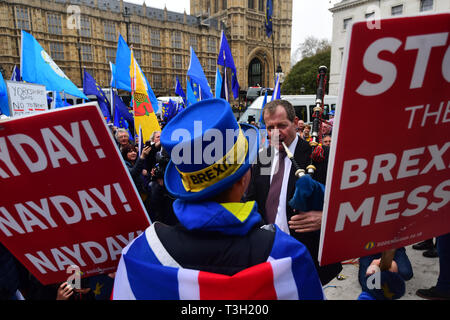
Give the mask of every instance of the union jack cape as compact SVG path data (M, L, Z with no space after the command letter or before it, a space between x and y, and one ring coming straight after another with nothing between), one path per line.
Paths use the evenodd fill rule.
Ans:
M271 252L266 262L254 266L230 276L184 268L173 259L162 244L155 230L155 224L152 224L145 232L124 248L116 274L112 299L117 300L180 300L251 300L296 299L323 300L324 296L321 284L311 257L305 246L276 227L274 240ZM242 223L256 220L247 217ZM182 224L184 217L178 216Z

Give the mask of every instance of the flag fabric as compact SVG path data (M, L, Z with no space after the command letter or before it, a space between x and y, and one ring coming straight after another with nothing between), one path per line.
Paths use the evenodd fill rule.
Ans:
M142 127L143 137L144 141L148 141L154 131L161 131L160 126L153 108L153 104L149 98L147 89L148 89L146 81L138 65L134 58L133 51L131 49L130 71L132 95L132 99L133 107L135 128Z
M131 60L130 50L127 44L121 35L119 33L119 36L116 54L115 68L115 72L113 75L114 81L112 84L115 88L120 89L131 92L130 66L130 58Z
M163 122L166 124L174 117L177 115L178 111L178 109L175 104L170 98L169 101L169 102L164 105L162 114Z
M154 223L146 231L128 244L123 250L116 274L112 299L201 299L240 300L257 299L261 300L274 299L324 299L322 287L313 261L307 248L302 244L275 226L274 238L265 262L244 269L233 275L225 275L185 268L172 258L159 238ZM235 236L242 237L261 224L262 220L255 201L242 203L192 202L176 199L173 205L174 212L182 225L193 232L212 232L226 236Z
M142 129L143 128L139 127L138 142L138 156L140 157L141 154L144 147L144 142L143 138Z
M281 88L280 78L278 74L274 90L272 96L271 101L276 100L281 98L280 90Z
M84 99L89 100L84 93L79 90L56 64L52 59L45 51L32 35L22 30L21 59L21 76L23 81L45 85L47 90L52 91L64 92L71 95Z
M103 115L108 124L111 120L111 111L110 113L111 108L110 104L105 94L101 88L97 83L93 77L85 70L84 71L83 88L83 92L87 95L95 95L100 108Z
M187 80L187 106L189 106L199 101L201 100L195 95L190 82L191 81Z
M12 75L11 77L11 81L15 81L19 82L22 81L20 74L20 70L19 66L15 65L13 69Z
M62 108L66 106L66 105L61 97L60 93L58 92L56 92L55 97L55 103L54 108Z
M111 76L110 87L115 88L115 78L116 68L115 63L114 65L111 61L109 62L111 71Z
M65 93L64 92L64 97L63 102L64 106L72 106L72 104L71 104L67 101Z
M131 92L131 78L130 76L131 72L130 67L131 55L131 51L127 44L121 35L119 34L118 44L116 54L115 72L114 72L112 81L112 85L114 88L121 89L126 91ZM159 111L158 110L158 102L156 97L153 91L139 65L136 60L137 66L144 79L146 83L147 93L155 112Z
M227 41L224 31L222 31L221 40L221 44L218 56L217 65L221 65L225 67L230 68L231 72L231 88L235 99L239 98L239 84L237 78L237 70L232 55L231 50Z
M272 20L273 10L273 1L271 0L267 0L266 3L265 23L265 29L267 37L271 37L273 30Z
M134 121L133 115L130 113L128 108L124 102L122 100L117 94L116 92L113 92L114 110L118 109L118 114L126 121L130 124L132 124Z
M205 75L200 63L192 47L190 47L190 52L191 54L189 67L186 75L190 78L192 89L197 99L202 100L213 98L212 92Z
M181 97L182 97L184 103L186 103L186 95L184 91L183 90L181 83L179 81L178 76L176 76L176 80L175 93L176 94Z
M224 67L224 74L222 80L222 84L220 96L223 99L229 102L229 98L228 81L228 75L227 68Z
M115 300L132 300L136 299L151 300L247 300L273 300L324 299L324 295L313 263L305 246L300 251L298 246L293 244L293 239L276 227L276 233L273 247L268 261L246 269L232 276L218 274L183 268L167 254L162 254L158 249L161 244L152 224L145 232L126 247L123 251L116 274L112 297ZM156 239L155 243L149 243L147 239ZM310 263L303 263L309 259Z
M126 129L128 132L130 137L130 141L134 139L132 132L133 119L133 117L129 112L127 107L116 93L114 93L114 102L115 106L114 111L114 119L113 123L115 127Z
M263 117L263 110L267 102L268 90L266 90L264 98L262 104L260 117L259 121L261 130L266 128L265 125Z
M6 84L3 77L2 73L0 71L0 114L3 114L7 116L10 116L9 104L8 99L7 89Z
M264 145L264 148L268 148L269 147L269 143L267 131L264 121L263 114L263 110L267 102L268 92L268 90L266 90L264 98L262 104L260 117L259 121L260 125L261 143L261 145Z
M221 97L222 79L219 68L217 67L216 73L215 84L215 96L216 98L220 98Z

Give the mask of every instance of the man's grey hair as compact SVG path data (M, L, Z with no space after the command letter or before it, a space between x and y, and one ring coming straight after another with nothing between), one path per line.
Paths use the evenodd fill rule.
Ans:
M161 131L154 131L151 136L150 139L151 142L154 142L154 139L157 133L161 133Z
M296 116L294 107L292 105L289 101L280 99L277 99L266 104L263 110L263 119L266 112L270 113L268 114L273 114L278 106L282 106L285 110L289 121L293 122Z
M122 128L118 128L120 129L117 129L115 134L115 138L118 139L119 133L125 133L128 137L129 139L129 134L127 130Z

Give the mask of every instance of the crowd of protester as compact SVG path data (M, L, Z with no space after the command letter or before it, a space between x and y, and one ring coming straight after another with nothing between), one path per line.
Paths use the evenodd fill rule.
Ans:
M116 141L117 147L120 153L146 209L149 218L152 222L159 221L166 225L176 226L179 222L174 212L172 204L176 199L167 191L164 181L164 172L170 160L170 156L162 146L160 140L161 131L154 132L149 140L143 142L143 146L139 146L138 139L131 139L128 130L110 126L111 131ZM67 282L43 286L0 242L0 300L26 299L33 300L79 300L110 299L114 278L114 273L101 275L95 277L83 278L80 289L73 288ZM433 298L437 296L443 298L450 298L447 293L448 274L442 272L443 265L442 261L448 261L447 253L449 249L443 246L449 244L448 235L438 238L442 241L438 245L441 261L441 274L437 286L429 289L422 289L416 293L423 298ZM413 277L413 269L404 248L399 248L394 259L395 269L405 281ZM362 289L365 289L366 270L380 256L360 257L360 266L359 279ZM329 147L331 143L333 119L332 115L329 120L322 125L321 140L323 146ZM300 119L296 124L296 133L300 139L309 142L311 138L311 126ZM256 126L255 119L249 119L248 123ZM414 249L423 250L422 248L414 247ZM431 245L435 251L436 246ZM160 123L162 128L165 123Z

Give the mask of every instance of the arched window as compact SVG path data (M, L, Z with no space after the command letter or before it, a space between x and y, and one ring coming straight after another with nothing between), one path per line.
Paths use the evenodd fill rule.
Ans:
M248 86L254 86L258 85L263 86L263 66L261 62L258 58L253 58L249 65L248 74Z

